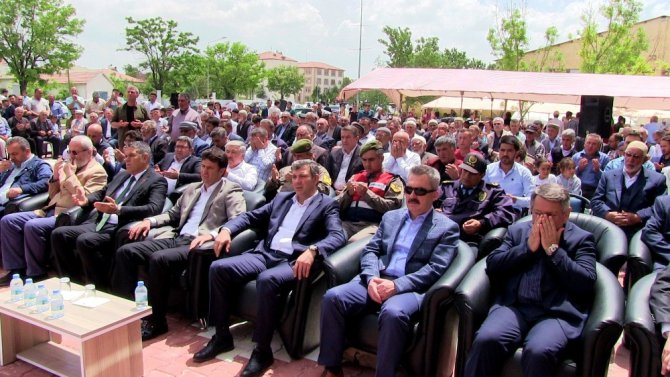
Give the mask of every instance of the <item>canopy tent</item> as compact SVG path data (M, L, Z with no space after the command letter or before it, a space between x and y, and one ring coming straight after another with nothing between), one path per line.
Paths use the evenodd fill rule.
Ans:
M499 111L504 110L504 100L499 100L487 98L468 98L446 97L441 97L422 105L422 109L459 109L482 110L490 110Z
M403 68L378 68L343 88L339 98L347 99L362 91L379 90L385 94L398 106L404 97L433 96L480 98L490 98L579 105L581 95L598 95L615 97L614 103L616 107L637 110L670 110L670 77L569 73L549 73L476 70Z

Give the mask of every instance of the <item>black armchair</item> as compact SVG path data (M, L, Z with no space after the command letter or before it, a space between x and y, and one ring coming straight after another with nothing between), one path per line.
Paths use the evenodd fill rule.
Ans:
M622 331L624 315L624 298L623 291L616 278L605 266L597 263L596 267L597 279L595 285L595 295L591 311L580 339L569 347L567 357L555 373L556 376L571 376L594 377L606 376L611 353ZM463 376L467 355L472 345L476 332L486 317L494 298L490 281L485 271L487 260L481 260L475 265L457 288L455 294L455 306L459 318L447 320L447 328L458 328L458 341L455 376ZM521 376L521 349L518 349L513 357L504 365L501 376Z
M651 251L645 243L641 239L641 231L637 231L631 238L628 251L629 251L626 276L627 287L629 291L639 279L653 271L654 266L653 257Z
M507 228L500 227L498 228L494 228L487 232L482 239L477 248L477 260L484 258L493 251L499 247L502 243L507 232Z
M628 257L628 242L625 233L616 225L606 220L596 216L582 213L571 212L568 220L580 228L592 234L595 238L596 244L597 261L606 267L616 276ZM530 221L533 217L527 216L518 220L518 222Z
M472 249L463 241L459 241L458 252L445 274L426 292L420 312L415 319L413 332L402 363L412 376L434 376L438 369L438 362L447 358L447 370L453 366L454 360L449 355L453 354L451 345L455 343L455 333L444 326L453 297L453 293L457 286L473 265L475 261L475 255ZM370 238L366 238L350 244L325 259L324 268L330 287L348 282L360 272L360 256ZM375 353L377 349L378 335L378 317L375 313L359 319L346 335L350 345L368 352Z
M574 194L570 194L570 203L572 208L572 212L583 213L590 213L590 200L580 195Z
M656 278L657 273L651 273L639 279L632 287L628 295L628 301L626 306L624 332L630 351L630 377L659 377L661 369L661 357L664 341L661 335L657 330L649 305L650 294L651 288Z
M189 184L185 184L178 187L176 187L174 191L168 195L168 199L169 199L174 203L176 203L179 198L185 191L188 185Z
M40 209L48 205L49 200L49 196L48 192L46 192L30 196L15 200L10 200L5 206L4 214L7 215L12 213L30 211Z

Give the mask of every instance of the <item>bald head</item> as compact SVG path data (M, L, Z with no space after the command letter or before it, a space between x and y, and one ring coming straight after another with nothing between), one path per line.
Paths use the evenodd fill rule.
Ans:
M101 141L103 136L103 132L102 127L101 125L97 123L93 123L88 126L87 131L87 136L90 138L94 145L99 145Z

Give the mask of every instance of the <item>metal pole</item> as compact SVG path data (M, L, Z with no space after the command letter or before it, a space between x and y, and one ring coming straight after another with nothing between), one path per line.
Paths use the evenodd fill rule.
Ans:
M358 61L358 70L357 79L360 79L361 71L361 65L362 47L362 43L363 9L363 0L360 0L360 13L359 34L359 38ZM356 95L356 102L357 106L360 106L360 102L359 97L360 90Z

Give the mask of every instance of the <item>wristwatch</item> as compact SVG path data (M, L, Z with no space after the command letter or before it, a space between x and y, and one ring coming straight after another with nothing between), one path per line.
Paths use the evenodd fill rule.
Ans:
M552 256L556 251L559 247L557 244L551 244L547 250L546 251L549 256Z
M311 251L314 252L315 257L317 254L318 256L318 247L315 245L311 245L307 248Z

